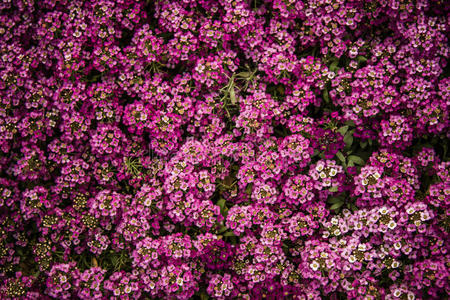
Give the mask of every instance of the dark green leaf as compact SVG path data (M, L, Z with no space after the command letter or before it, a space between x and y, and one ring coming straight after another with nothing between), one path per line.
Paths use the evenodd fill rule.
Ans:
M354 212L359 210L357 206L353 204L350 204L349 206L352 211Z
M338 62L337 60L335 61L331 64L329 68L330 70L331 71L336 72L338 69Z
M228 230L229 229L225 226L223 225L219 228L218 233L220 234Z
M330 192L337 192L338 191L338 187L337 186L333 186L328 189Z
M222 210L225 206L226 200L222 198L218 200L217 204Z
M333 204L330 208L330 210L335 210L341 207L344 203L345 202L340 202Z
M349 129L349 125L344 125L346 126L343 126L337 130L337 131L343 135L344 136L348 130Z
M353 127L355 126L355 124L353 120L348 120L344 123L346 124Z
M344 155L343 156L342 152L338 151L336 154L337 158L342 162L345 164L345 160L346 162Z
M366 57L359 55L361 56L359 56L356 58L357 62L362 63L367 61L368 59Z
M239 76L243 78L248 78L253 74L249 72L241 72L236 75Z
M208 300L209 298L208 294L207 294L204 292L203 291L200 295L200 299L203 300Z
M365 163L363 159L355 155L350 155L348 158L349 162L352 162L359 165L364 165Z
M327 201L330 203L335 204L333 203L338 203L343 202L342 198L336 197L332 197Z
M235 105L236 103L236 97L234 87L231 87L230 92L230 99L232 104Z
M352 131L348 131L345 135L343 139L343 140L347 147L350 147L352 145L353 141L353 129Z
M253 184L251 183L247 185L246 190L245 192L249 195L251 195L253 187Z
M328 95L328 91L326 88L323 93L323 98L326 103L329 103L330 102L329 93Z

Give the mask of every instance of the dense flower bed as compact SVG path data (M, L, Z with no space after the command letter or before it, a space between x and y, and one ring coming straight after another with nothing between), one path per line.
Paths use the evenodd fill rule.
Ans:
M118 0L1 0L0 7L0 299L293 299L444 299L450 291L449 280L450 181L448 160L450 79L447 67L450 2L430 0L170 0L140 1Z

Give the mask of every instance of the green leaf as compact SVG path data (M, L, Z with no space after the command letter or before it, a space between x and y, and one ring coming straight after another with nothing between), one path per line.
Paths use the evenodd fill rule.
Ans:
M119 259L116 255L112 255L111 257L111 261L114 266L116 266L120 263Z
M329 94L327 89L325 89L323 93L323 98L326 103L329 103L330 101Z
M342 162L344 163L345 166L345 160L346 162L344 155L343 156L342 152L338 151L336 154L337 158Z
M253 184L251 183L247 185L246 190L245 192L249 195L251 195L253 187Z
M217 204L220 208L220 213L221 211L222 216L226 217L228 213L228 208L226 206L226 200L222 198L218 200Z
M344 125L346 126L343 126L337 130L338 132L342 134L342 136L346 136L345 135L349 128L349 125Z
M225 237L235 237L237 236L233 233L235 232L229 231L227 232L226 232L222 235Z
M350 155L348 158L349 162L352 162L356 164L361 165L361 166L365 164L364 160L363 159L359 157L354 155Z
M253 74L249 72L241 72L236 75L243 78L248 78Z
M330 192L337 192L338 191L338 187L337 186L333 186L328 189Z
M235 105L236 103L236 97L234 89L234 87L231 87L230 92L230 99L232 104Z
M355 126L355 124L353 120L348 120L344 123L346 124L353 127Z
M354 212L359 210L359 208L353 204L350 204L349 206L352 211Z
M336 210L340 208L344 203L345 202L340 202L333 204L330 208L330 210Z
M345 135L343 139L343 140L347 147L350 147L352 145L353 141L353 129L352 131L348 131Z
M358 63L362 63L367 61L368 59L365 57L360 55L360 57L359 55L356 59Z
M330 70L331 71L336 72L338 69L338 65L339 61L337 60L335 61L331 64L329 68Z
M367 141L361 141L360 144L361 148L365 149L367 147L368 143Z
M92 266L94 267L98 267L98 262L96 258L94 257L93 256L91 262L92 260Z
M208 294L207 294L204 292L203 291L200 295L200 299L203 300L208 300L209 298Z
M225 226L223 225L219 228L218 233L220 234L228 230L229 229Z
M236 245L237 245L238 241L237 237L235 236L231 236L230 239L231 244Z
M225 206L226 200L222 198L218 200L217 204L222 210Z
M281 95L285 95L284 94L285 91L283 86L281 85L277 87L277 93L278 91Z
M338 203L343 202L342 198L338 197L332 197L330 198L329 198L328 202L334 204L334 203Z
M316 149L315 148L312 156L312 157L317 156L320 152Z

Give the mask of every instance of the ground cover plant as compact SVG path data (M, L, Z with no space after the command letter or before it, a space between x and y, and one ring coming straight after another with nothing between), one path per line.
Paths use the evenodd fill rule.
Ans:
M0 299L443 299L448 298L450 257L448 251L450 182L449 131L450 78L447 66L450 2L430 0L172 0L138 1L118 0L1 0L0 13Z

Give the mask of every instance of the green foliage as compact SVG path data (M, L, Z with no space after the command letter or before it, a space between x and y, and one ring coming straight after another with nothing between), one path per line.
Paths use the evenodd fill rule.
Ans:
M328 203L331 204L330 209L336 211L340 209L345 203L344 199L345 199L343 195L340 195L336 197L331 197L328 199Z
M348 158L349 163L352 163L357 164L363 166L365 163L363 159L355 155L350 155Z
M131 157L127 157L123 159L128 172L134 176L135 177L137 177L142 174L142 172L143 168L139 158Z

